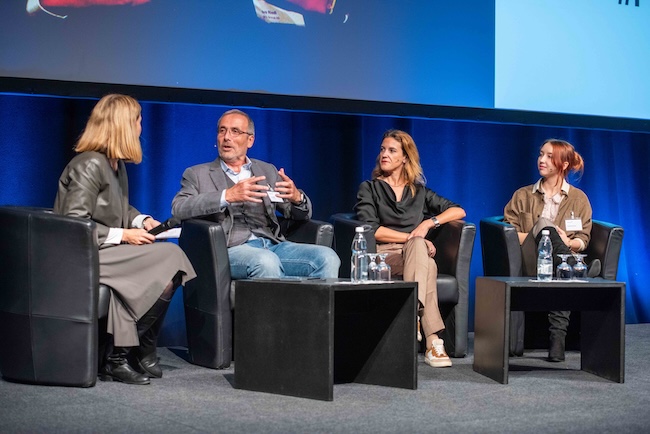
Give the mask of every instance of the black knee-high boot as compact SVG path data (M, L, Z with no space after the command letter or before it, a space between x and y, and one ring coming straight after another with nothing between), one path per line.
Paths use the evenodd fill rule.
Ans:
M166 300L159 298L146 314L141 317L137 324L140 345L136 351L137 364L143 373L154 378L162 378L162 370L159 365L158 358L156 350L157 346L157 339L163 324L166 313L170 304L170 300Z
M124 347L114 347L110 345L105 361L99 372L99 377L101 381L118 381L128 384L145 385L150 384L150 380L148 376L140 373L133 369L129 364L127 360L129 349Z
M569 323L570 311L551 311L548 316L550 325L549 330L550 335L549 340L549 347L548 360L552 362L559 362L565 360L565 340Z

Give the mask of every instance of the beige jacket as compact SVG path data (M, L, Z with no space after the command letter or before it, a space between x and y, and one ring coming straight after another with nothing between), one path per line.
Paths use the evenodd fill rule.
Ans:
M568 194L563 193L564 197L560 204L557 216L554 222L556 226L565 230L569 239L577 238L583 241L586 249L589 243L592 225L592 209L589 201L585 193L576 187L570 186ZM518 232L529 233L541 215L544 205L543 194L539 191L533 192L534 184L519 189L513 194L512 198L504 208L504 221L513 225ZM566 220L571 218L572 214L576 219L580 218L582 222L582 231L566 231Z

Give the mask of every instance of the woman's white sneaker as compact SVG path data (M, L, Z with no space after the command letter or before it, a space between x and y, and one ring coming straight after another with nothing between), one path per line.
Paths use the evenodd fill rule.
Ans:
M437 339L432 342L432 347L427 349L424 359L425 363L433 367L448 367L452 366L452 363L444 348L444 343L442 339Z

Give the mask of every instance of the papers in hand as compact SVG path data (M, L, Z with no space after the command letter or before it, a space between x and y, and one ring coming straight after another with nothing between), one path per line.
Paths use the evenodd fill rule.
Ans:
M181 229L182 228L178 227L177 228L173 228L160 233L156 235L155 234L155 238L159 240L164 239L172 239L179 238L181 233Z

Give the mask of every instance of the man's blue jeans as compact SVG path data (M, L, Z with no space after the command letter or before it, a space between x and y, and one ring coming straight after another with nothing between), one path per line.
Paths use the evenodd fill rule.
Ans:
M335 252L329 247L310 244L296 243L285 241L277 244L267 238L258 238L239 245L228 248L228 252L232 279L241 279L259 277L276 277L293 276L323 278L337 278L340 265L340 260Z

